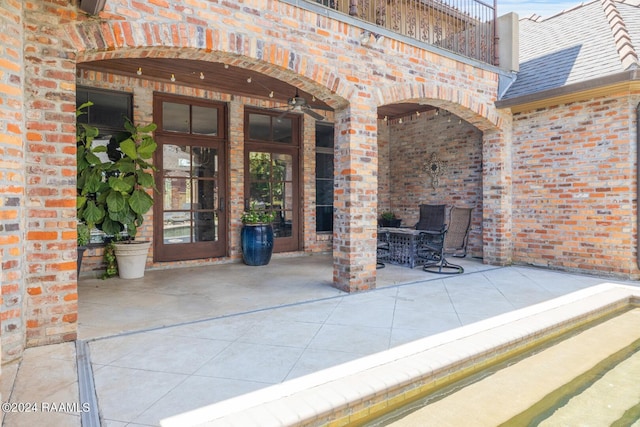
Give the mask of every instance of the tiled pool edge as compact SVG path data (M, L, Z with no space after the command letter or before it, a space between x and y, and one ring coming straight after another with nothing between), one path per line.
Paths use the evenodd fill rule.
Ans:
M201 425L250 426L263 426L344 425L360 422L376 413L385 412L475 372L584 324L640 301L640 288L605 283L542 303L419 340L356 360L166 419L160 423L164 427Z

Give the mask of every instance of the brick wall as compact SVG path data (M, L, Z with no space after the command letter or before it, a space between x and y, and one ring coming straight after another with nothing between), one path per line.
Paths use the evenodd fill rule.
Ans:
M23 53L22 44L23 32L21 21L23 2L18 0L0 2L0 91L1 95L0 102L0 272L1 296L0 329L2 352L2 364L20 356L25 342L24 292L25 245L24 241L25 225L25 153L24 140L33 136L25 129L24 104L24 94Z
M640 94L615 96L557 106L514 115L513 152L513 227L514 261L572 271L585 270L594 272L639 277L636 262L636 156L636 124L635 109L640 101Z
M73 7L65 2L28 2L24 17L24 63L26 148L25 152L26 174L26 275L23 285L26 289L25 299L26 345L32 346L76 339L77 324L76 242L75 183L76 176L75 113L75 72L74 54L68 43L61 43L54 23L58 20L68 20L74 16Z

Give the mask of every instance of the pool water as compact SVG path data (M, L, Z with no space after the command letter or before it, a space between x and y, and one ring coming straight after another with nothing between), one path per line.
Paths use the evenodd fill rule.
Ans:
M640 354L640 339L631 345L614 354L564 386L551 393L527 410L505 423L504 426L519 425L535 425L549 427L561 425L574 425L623 426L640 425Z
M481 373L462 384L412 403L372 422L368 426L392 426L396 427L417 426L530 426L640 426L640 308L632 307L631 309L544 347L497 368Z

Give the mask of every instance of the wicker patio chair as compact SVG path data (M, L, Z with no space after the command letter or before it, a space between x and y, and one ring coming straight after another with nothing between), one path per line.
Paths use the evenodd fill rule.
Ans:
M440 231L444 229L445 225L445 217L446 205L437 205L421 204L419 207L419 221L415 224L415 229L419 230Z
M448 225L448 229L444 243L444 251L445 253L454 257L465 257L467 253L467 244L470 227L473 208L461 207L452 207L450 213L450 217Z

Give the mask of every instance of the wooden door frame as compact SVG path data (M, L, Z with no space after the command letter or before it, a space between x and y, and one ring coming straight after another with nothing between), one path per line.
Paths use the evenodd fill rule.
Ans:
M156 134L156 140L160 144L153 159L157 169L156 178L156 185L158 189L156 196L160 202L154 203L153 238L154 251L153 252L154 262L166 262L224 257L229 256L229 246L228 242L229 230L230 183L229 174L228 105L224 102L163 93L153 93L153 114L157 125ZM164 229L163 225L164 211L164 195L162 154L162 147L165 139L172 139L182 142L175 145L198 145L207 146L207 140L210 147L217 148L221 157L219 164L218 179L219 183L217 187L219 196L223 198L216 209L219 220L218 227L217 241L209 242L193 243L189 245L219 247L218 251L210 254L203 253L202 249L189 250L183 245L176 257L176 251L171 252L169 247L163 243ZM195 134L184 134L173 132L163 131L162 110L162 104L165 101L210 107L214 106L218 108L219 135L214 137ZM206 141L203 144L197 144L198 141Z
M295 144L286 144L277 142L257 141L252 141L247 139L248 122L248 114L253 113L264 114L276 117L282 115L281 111L268 110L257 108L246 107L244 113L244 123L245 135L243 156L244 172L244 179L245 209L249 193L249 182L248 178L249 164L249 152L254 151L259 151L282 154L291 154L295 164L293 165L295 176L293 182L296 190L293 195L295 206L293 210L293 216L294 224L297 224L295 234L291 237L291 246L280 247L284 246L278 243L279 238L274 239L274 252L293 252L302 250L303 246L303 237L304 229L303 225L304 217L303 208L304 210L303 196L304 192L303 181L303 173L304 169L303 160L303 138L304 118L298 114L287 114L283 116L293 120Z

